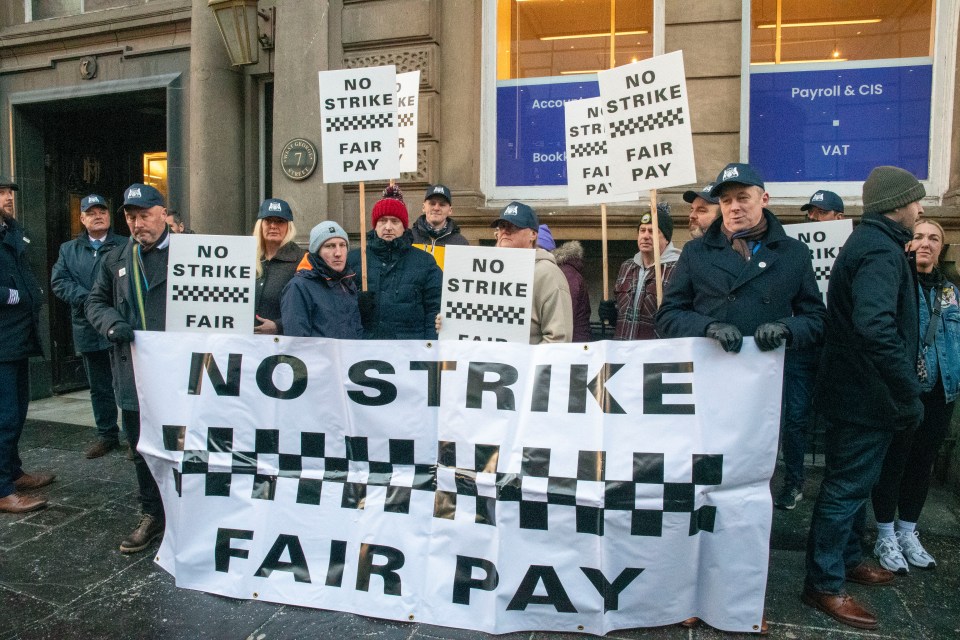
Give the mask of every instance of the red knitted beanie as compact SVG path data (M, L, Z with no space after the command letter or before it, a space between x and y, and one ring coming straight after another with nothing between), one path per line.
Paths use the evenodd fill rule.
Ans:
M402 193L398 186L392 185L386 188L383 193L383 198L374 205L372 212L372 223L375 228L378 220L384 216L391 216L399 219L402 223L405 230L409 225L409 221L408 212L404 203Z

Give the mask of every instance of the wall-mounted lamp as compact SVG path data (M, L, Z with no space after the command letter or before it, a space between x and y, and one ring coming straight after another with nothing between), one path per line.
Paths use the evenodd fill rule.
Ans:
M272 49L274 45L275 31L275 8L258 10L258 0L208 0L208 7L213 10L227 52L233 66L243 66L257 63L259 48ZM258 18L265 22L262 31L258 24Z

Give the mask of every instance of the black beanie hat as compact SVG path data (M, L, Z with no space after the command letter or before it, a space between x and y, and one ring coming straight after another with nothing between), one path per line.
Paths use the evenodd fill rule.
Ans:
M926 195L923 185L909 172L901 168L892 166L880 166L873 169L864 184L862 193L863 205L863 214L886 213L921 199Z
M660 202L657 206L658 222L658 228L668 243L672 241L673 227L673 222L670 213L670 207L668 203L664 202ZM652 217L651 213L646 212L641 215L640 224L650 224Z

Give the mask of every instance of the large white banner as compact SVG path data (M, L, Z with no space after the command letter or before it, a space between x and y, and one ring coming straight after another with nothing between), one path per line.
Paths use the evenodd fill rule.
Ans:
M802 241L809 247L814 270L818 286L826 304L830 273L838 253L853 230L852 220L848 219L838 220L784 225L785 232L788 236Z
M396 74L395 65L327 71L319 71L319 84L322 132L322 161L324 183L337 183L396 178L400 174L397 127Z
M535 264L535 251L531 249L457 246L445 246L441 314L443 318L439 338L443 340L462 340L529 343Z
M420 70L396 74L397 88L398 133L399 172L417 173L418 139L418 113L420 74Z
M229 236L186 234L171 234L167 272L167 293L165 325L168 331L190 331L228 333L253 333L255 309L256 251L256 239L251 236Z
M522 630L583 631L602 635L614 629L674 624L693 615L729 632L757 630L763 611L772 509L769 488L778 436L781 381L783 351L760 353L748 338L740 354L729 354L707 339L553 345L399 341L386 343L303 338L137 332L133 350L143 426L139 446L158 482L166 511L166 530L157 562L175 577L178 586L220 594L499 633Z
M572 100L564 102L566 155L568 186L568 204L573 205L599 204L635 200L639 198L639 193L614 194L611 189L608 147L609 139L603 115L602 100L598 97L579 100Z
M629 193L693 183L697 183L692 138L691 119L681 50L664 55L598 72L600 99L604 104L609 143L612 189L614 193Z

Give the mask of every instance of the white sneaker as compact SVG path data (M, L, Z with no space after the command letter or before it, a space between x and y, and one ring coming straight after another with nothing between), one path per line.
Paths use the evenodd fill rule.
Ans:
M932 569L936 567L936 561L924 548L919 541L919 533L915 531L910 533L902 532L896 532L896 538L902 551L902 555L911 565L925 569Z
M874 553L879 562L882 567L896 574L903 575L909 573L909 568L898 543L898 538L891 536L878 537L874 549Z

